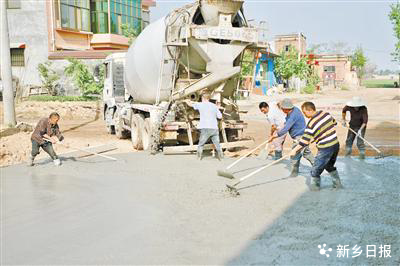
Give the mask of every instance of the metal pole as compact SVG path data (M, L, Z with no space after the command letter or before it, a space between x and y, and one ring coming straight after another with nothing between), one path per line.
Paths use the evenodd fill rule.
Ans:
M15 109L14 98L14 94L12 80L12 74L10 52L9 36L8 29L8 25L6 5L7 1L0 1L1 17L1 33L0 37L1 41L1 74L3 90L4 119L4 125L7 127L12 127L16 125Z

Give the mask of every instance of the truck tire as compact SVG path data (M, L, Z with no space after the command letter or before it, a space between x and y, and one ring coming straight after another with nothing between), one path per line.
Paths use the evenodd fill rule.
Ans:
M143 149L142 138L141 140L142 134L142 130L144 122L144 121L143 117L139 114L132 114L131 123L131 139L133 148L137 150L141 150Z
M151 127L151 123L150 118L146 118L144 121L143 127L142 130L142 136L143 150L149 150L151 147Z
M115 134L115 127L113 125L109 125L109 120L110 122L113 118L113 112L114 112L113 108L107 108L104 113L104 118L106 125L108 135L109 134Z
M116 112L114 118L115 124L114 129L115 127L115 134L118 139L125 139L129 137L129 131L123 128L123 126L124 122L122 118L118 112Z

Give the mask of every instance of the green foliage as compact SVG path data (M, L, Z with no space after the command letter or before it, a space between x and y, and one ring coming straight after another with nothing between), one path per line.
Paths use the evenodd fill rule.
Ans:
M98 97L80 96L58 96L40 95L36 95L34 96L29 96L27 100L30 101L38 101L43 102L56 101L60 102L73 101L93 101L98 100Z
M310 67L307 63L307 58L303 57L299 57L297 50L294 47L290 46L289 51L282 51L279 57L276 58L275 63L275 72L276 76L280 77L287 80L294 76L298 77L301 79L306 79L309 74Z
M241 77L250 76L254 75L253 74L254 68L256 63L254 57L255 59L255 55L253 51L249 50L245 50L244 53L242 61L241 73Z
M122 33L125 37L129 38L129 45L131 45L135 39L140 33L140 30L134 27L133 27L129 24L123 24L121 25Z
M314 93L316 89L315 85L308 84L306 87L302 88L302 93L311 94L313 94Z
M392 54L394 61L399 62L400 64L400 2L395 3L397 4L392 4L391 7L391 11L389 14L389 18L391 21L393 25L394 34L397 39L397 42L395 46L395 50Z
M78 59L71 58L67 60L71 63L64 69L65 74L73 78L75 84L81 91L84 97L91 94L101 94L103 89L104 73L104 69L100 71L100 75L99 82L96 82L94 78L92 73L90 72L88 67Z
M348 91L349 89L349 87L348 86L343 84L340 88L340 89L344 91Z
M39 63L37 67L43 86L46 88L49 94L55 96L57 93L55 87L60 77L55 71L50 68L52 64L52 63L48 61L44 63Z
M365 55L364 54L362 47L358 47L354 52L352 56L351 61L352 67L355 67L359 79L361 80L365 73L365 65L367 61L367 59Z
M394 88L394 82L397 80L383 79L371 79L367 80L364 80L362 84L367 88Z

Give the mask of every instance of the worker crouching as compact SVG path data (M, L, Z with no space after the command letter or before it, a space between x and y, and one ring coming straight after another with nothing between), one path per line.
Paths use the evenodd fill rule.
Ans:
M38 122L34 131L31 136L32 148L31 155L28 161L28 166L33 166L35 157L39 154L41 147L51 157L55 165L57 166L61 165L61 162L54 150L52 144L54 144L58 141L62 141L64 138L61 133L59 129L58 122L60 118L59 114L53 111L48 118L43 118Z
M337 123L333 117L329 113L321 111L316 111L315 105L311 102L305 102L302 106L302 111L305 116L310 119L307 125L303 135L300 140L298 145L291 151L291 155L293 156L305 148L308 147L311 141L315 142L318 149L318 152L311 170L311 175L312 179L310 187L312 191L320 191L320 176L325 169L331 175L334 189L342 188L342 186L338 172L335 166L340 147L335 128Z

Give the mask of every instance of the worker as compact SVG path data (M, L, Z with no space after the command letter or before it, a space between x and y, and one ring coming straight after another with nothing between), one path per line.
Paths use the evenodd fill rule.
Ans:
M207 93L202 95L202 102L194 102L194 103L189 100L185 101L188 105L199 111L200 115L200 121L198 127L200 131L199 143L198 144L197 155L200 160L203 159L203 150L204 146L210 138L212 142L215 146L216 152L217 150L216 156L219 161L223 158L223 153L220 145L219 134L218 123L217 119L221 119L222 115L219 109L216 104L210 102L211 95Z
M313 191L320 191L320 176L325 169L331 175L334 189L342 188L342 186L338 172L335 166L336 161L339 151L340 145L336 133L335 127L337 124L334 118L329 113L321 111L316 111L315 105L311 102L305 102L302 106L302 111L305 116L310 119L307 124L305 131L298 144L290 153L291 156L295 156L300 150L308 147L311 142L315 142L318 149L318 152L313 165L312 164L311 177L312 177L310 189Z
M293 140L292 148L294 148L298 143L304 132L306 126L304 118L299 108L295 107L292 103L290 99L286 98L281 101L279 105L282 110L286 115L286 120L284 126L281 130L276 131L273 136L270 137L269 141L272 142L276 138L283 136L288 132ZM290 177L296 177L299 172L299 168L301 157L304 156L312 165L314 162L314 158L308 146L303 149L303 150L295 155L291 156L291 170Z
M267 120L271 125L270 133L271 137L275 132L275 131L280 130L284 127L285 122L285 118L286 116L278 106L276 102L270 102L270 104L269 104L265 102L260 102L259 107L260 111L267 116ZM286 133L284 135L273 140L272 143L274 150L275 155L274 158L276 160L280 159L282 157L282 153L283 145L286 137Z
M40 119L35 128L31 136L32 148L31 154L28 162L28 166L33 166L35 157L39 154L39 149L42 148L46 152L47 152L52 159L55 165L57 166L61 165L61 162L54 150L52 144L65 140L60 131L58 124L57 124L60 118L59 114L53 111L48 118L44 118Z
M368 121L368 112L364 102L360 97L357 96L352 98L352 100L348 102L342 111L342 125L347 128L346 117L346 113L350 111L350 118L349 127L356 132L363 138L364 138ZM352 147L356 134L349 129L347 134L346 143L346 150L345 155L350 156L352 152ZM363 139L357 137L357 146L359 150L359 159L365 159L365 145Z

